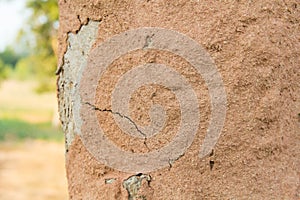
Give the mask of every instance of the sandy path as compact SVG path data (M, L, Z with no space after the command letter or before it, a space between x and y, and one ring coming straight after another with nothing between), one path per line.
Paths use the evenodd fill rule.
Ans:
M67 185L65 176L64 155L64 148L63 144L53 143L55 142L32 141L28 141L20 144L16 144L0 143L0 200L60 200L67 199Z

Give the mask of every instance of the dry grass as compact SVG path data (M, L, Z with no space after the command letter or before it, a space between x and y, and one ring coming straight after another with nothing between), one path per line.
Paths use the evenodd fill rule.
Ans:
M34 123L46 122L51 121L57 106L56 95L55 93L38 94L33 91L36 86L36 82L24 81L8 80L0 84L0 118L10 118L17 119L29 122Z

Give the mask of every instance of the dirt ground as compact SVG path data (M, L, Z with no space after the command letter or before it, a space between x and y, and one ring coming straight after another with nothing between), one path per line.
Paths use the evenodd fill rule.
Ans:
M17 144L8 142L0 144L0 200L60 200L67 199L67 182L65 177L64 150L64 145L59 143L39 141L29 141Z

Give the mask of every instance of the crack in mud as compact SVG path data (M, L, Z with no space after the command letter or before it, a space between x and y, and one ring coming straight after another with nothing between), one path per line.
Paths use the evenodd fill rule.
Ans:
M85 102L85 104L91 106L94 110L102 112L107 112L111 113L115 115L117 115L128 120L135 128L144 138L144 144L148 150L150 150L148 146L147 145L146 140L147 142L147 137L145 133L144 133L140 130L135 122L129 117L120 113L121 112L116 112L110 109L105 109L107 108L103 109L99 108L96 106L88 102Z

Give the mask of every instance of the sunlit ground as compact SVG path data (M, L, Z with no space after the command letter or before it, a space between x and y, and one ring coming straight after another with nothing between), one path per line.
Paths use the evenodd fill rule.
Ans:
M63 134L59 128L55 127L57 118L54 117L56 105L56 94L50 93L39 95L34 92L35 83L27 81L21 82L13 80L9 80L1 83L0 88L0 200L43 200L68 199L67 194L67 188L64 165L64 153Z

